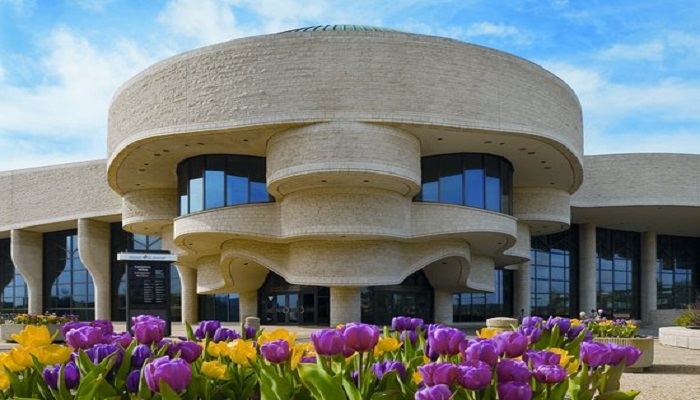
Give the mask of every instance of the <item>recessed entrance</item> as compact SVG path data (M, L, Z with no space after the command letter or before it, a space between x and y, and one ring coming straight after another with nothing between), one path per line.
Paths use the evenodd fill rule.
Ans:
M270 273L259 292L259 298L261 322L267 325L328 325L330 320L330 312L329 291L328 287L313 286L291 285L278 275Z

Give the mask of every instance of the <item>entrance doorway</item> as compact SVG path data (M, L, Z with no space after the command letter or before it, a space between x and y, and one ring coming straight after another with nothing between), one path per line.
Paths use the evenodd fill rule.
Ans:
M291 285L278 275L270 273L259 292L260 315L263 324L272 325L327 325L330 320L330 309L329 291L327 287Z

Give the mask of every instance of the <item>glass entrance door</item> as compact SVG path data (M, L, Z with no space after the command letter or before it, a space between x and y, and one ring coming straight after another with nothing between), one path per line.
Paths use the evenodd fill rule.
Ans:
M299 303L299 294L296 292L288 292L284 293L270 294L265 297L266 304L264 305L265 313L265 324L279 325L290 324L294 325L299 324L299 317L303 309Z

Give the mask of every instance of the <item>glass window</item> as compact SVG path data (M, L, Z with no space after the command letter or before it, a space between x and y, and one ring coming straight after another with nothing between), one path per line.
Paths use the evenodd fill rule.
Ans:
M27 291L25 282L23 277L16 269L11 259L10 253L11 251L11 242L9 238L0 239L0 272L1 282L3 283L2 290L3 297L0 306L0 312L4 314L18 314L27 312Z
M565 316L576 316L578 312L577 299L578 288L577 283L571 281L572 269L574 276L578 273L578 229L573 227L567 231L555 234L533 237L531 241L531 296L532 314L544 317L552 315Z
M187 159L179 164L177 170L178 176L179 214L184 215L202 210L242 204L274 201L267 191L265 158L260 157L233 155L205 155Z
M599 228L597 232L598 284L597 307L604 309L608 316L628 318L638 318L640 314L639 281L640 246L640 233L632 232L611 230Z
M512 210L512 179L513 169L511 164L500 156L471 153L460 153L423 157L422 162L422 177L421 192L415 197L416 201L427 201L462 205L511 214Z
M694 302L696 296L700 295L700 238L659 235L657 239L657 258L656 262L657 280L660 287L657 291L657 308L662 309L683 309Z
M484 321L489 318L500 316L513 316L514 312L512 304L513 282L513 270L494 270L495 291L491 293L457 293L453 294L453 322L467 322Z

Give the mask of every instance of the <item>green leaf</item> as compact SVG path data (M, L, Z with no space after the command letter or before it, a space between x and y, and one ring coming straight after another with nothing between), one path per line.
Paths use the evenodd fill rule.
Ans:
M194 334L194 332L189 322L185 321L185 324L187 339L191 341L197 341L197 339Z
M131 358L133 351L137 345L137 341L133 339L130 345L126 349L123 356L121 365L117 371L115 378L115 386L118 390L123 389L126 381L126 379L131 370Z
M297 367L303 384L309 389L314 397L319 400L336 400L339 394L343 392L343 388L341 383L323 370L318 364L301 364Z
M641 392L636 390L630 391L625 391L617 390L613 391L606 392L601 394L594 399L599 400L629 400L634 399Z
M348 378L344 378L346 379L342 379L342 385L346 395L349 400L362 400L362 397L360 391L354 383Z
M181 397L162 379L161 378L159 382L160 390L160 395L163 400L181 400Z
M268 364L261 360L260 363L253 364L253 368L255 368L258 373L260 380L261 400L286 400L291 398L292 388L290 383L284 375L280 375L276 370L274 366Z

